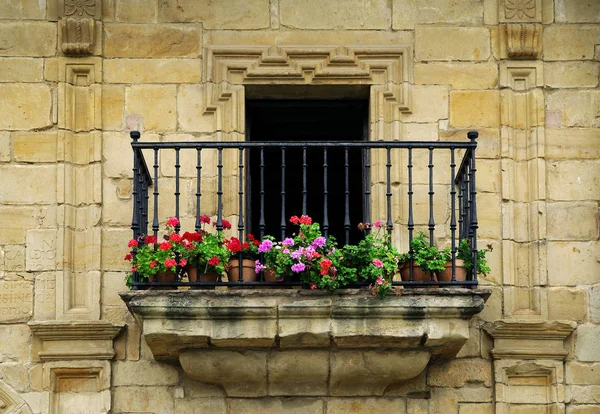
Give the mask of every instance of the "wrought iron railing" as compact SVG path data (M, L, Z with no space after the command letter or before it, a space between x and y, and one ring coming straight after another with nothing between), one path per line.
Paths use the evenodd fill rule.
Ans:
M278 196L281 207L281 237L285 237L287 216L298 212L286 212L286 197L290 190L286 188L286 151L294 149L302 152L301 214L307 214L308 181L307 176L307 154L315 148L322 153L323 204L322 227L326 237L329 229L329 214L344 214L344 239L348 243L350 230L354 223L350 223L349 171L360 167L364 177L362 188L363 195L362 221L370 222L373 209L372 176L376 173L385 178L384 200L378 200L377 210L385 210L385 228L390 233L399 227L394 221L399 213L392 208L394 197L401 197L408 205L402 231L408 236L409 246L419 226L427 231L432 246L435 240L436 225L445 225L450 233L445 239L451 250L452 262L452 280L448 282L436 281L432 273L429 281L419 282L413 280L414 262L410 259L410 276L408 281L393 280L393 286L477 287L477 242L476 169L475 156L477 131L467 133L468 140L447 142L413 141L284 142L254 142L250 141L234 142L141 142L139 131L131 131L134 158L133 177L133 216L131 228L135 239L142 240L144 235L151 234L158 236L160 227L159 208L161 197L174 196L174 210L167 215L180 217L181 153L185 151L195 152L195 226L196 232L201 226L200 219L203 208L203 153L211 151L216 157L216 230L223 230L223 200L226 190L237 193L237 231L241 241L246 231L245 210L248 201L245 197L247 162L246 154L253 150L258 155L260 176L259 181L259 213L258 235L262 238L265 233L265 198L264 177L268 168L265 164L265 152L274 150L280 153L281 182ZM223 281L220 275L217 282L184 282L163 283L142 281L134 271L132 289L149 287L208 286L254 286L263 285L282 286L281 282L265 282L262 272L258 282L243 282L240 263L240 281ZM434 215L436 196L433 171L447 169L450 177L444 185L449 189L449 213L445 223L436 223ZM427 189L428 223L415 223L414 179L416 167L421 167L427 177ZM165 151L174 151L175 191L170 194L161 194L160 154ZM458 242L463 239L467 240L471 250L473 266L464 282L455 279ZM344 156L342 181L331 183L328 174L328 154L335 150ZM399 172L391 159L404 161L406 193L392 194L392 181L397 187ZM343 197L332 211L328 197L331 186L344 186ZM224 152L237 152L235 171L223 171L226 166L223 161ZM434 166L434 153L449 152L449 164ZM361 164L355 167L348 162L350 151L360 151ZM425 153L426 165L415 164L416 152ZM152 187L152 223L148 233L150 189ZM148 168L143 151L150 151L153 159L152 169ZM371 154L375 151L384 152L377 163L373 163ZM226 178L237 180L237 185L224 188ZM301 281L288 281L289 285L302 285ZM351 287L365 286L366 282ZM181 230L179 224L174 231ZM409 250L410 257L415 253Z

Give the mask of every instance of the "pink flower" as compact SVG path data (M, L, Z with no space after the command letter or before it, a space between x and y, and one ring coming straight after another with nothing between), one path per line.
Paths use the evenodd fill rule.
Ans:
M383 279L384 278L381 277L377 278L376 282L378 285L382 285L383 283Z
M133 239L131 239L128 243L128 247L138 247L139 244L137 240Z
M262 253L265 253L270 251L273 246L273 242L271 240L267 239L266 239L262 241L258 248L258 251Z
M261 264L259 260L256 260L255 263L255 273L257 274L261 272L261 271L266 269L266 266L262 264Z
M285 238L282 243L284 245L290 247L294 246L294 240L291 238Z
M377 259L373 259L372 264L377 267L383 267L383 262L381 260Z
M325 237L319 236L321 237L318 237L313 241L312 246L316 248L321 247L322 247L326 244L326 240Z
M378 221L375 221L373 225L376 227L380 227L384 225L383 224L381 220L376 220Z
M153 261L150 262L149 267L152 268L156 267L158 264L158 262L153 260Z
M292 266L291 268L293 272L299 273L305 270L305 265L302 263L297 263L293 265Z
M183 258L180 261L179 266L184 267L187 265L187 259Z
M168 267L173 267L177 265L177 262L173 259L166 259L164 263L165 267L170 268Z
M317 288L316 284L312 283L310 285L310 289L313 290L315 290Z
M174 227L178 225L179 223L179 219L176 217L170 217L167 222L167 226Z

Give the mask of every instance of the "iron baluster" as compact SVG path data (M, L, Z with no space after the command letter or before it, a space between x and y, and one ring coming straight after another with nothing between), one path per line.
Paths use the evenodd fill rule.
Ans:
M451 171L450 177L451 183L451 218L450 222L451 238L451 249L452 271L452 282L456 282L456 211L455 200L456 196L455 179L455 149L451 146L451 165L450 163Z
M324 188L323 193L324 200L323 201L324 207L323 230L324 237L328 237L329 224L328 211L328 168L327 151L327 147L323 147L323 170L324 174L323 183Z
M409 281L413 281L414 262L413 257L414 253L412 249L412 244L414 228L413 205L413 182L412 171L413 167L412 158L412 152L413 150L410 146L408 149L408 163L407 165L408 171L408 223L407 223L409 234Z
M350 234L350 226L351 228L349 213L350 196L349 185L349 158L348 147L344 147L344 165L345 187L345 199L344 204L345 208L344 217L345 241L346 244L349 244Z
M391 181L391 147L387 147L386 150L387 155L386 170L386 189L387 211L387 231L390 236L393 228L393 224L391 216L392 214L392 204Z
M281 236L281 240L285 239L286 227L286 214L285 210L286 194L285 185L286 171L286 167L285 148L283 145L281 148L281 217L280 224Z
M176 177L175 186L175 216L178 220L178 224L176 225L174 229L176 233L179 233L180 227L179 219L180 215L179 205L180 189L180 148L176 147L175 150L175 157L176 161L175 168Z
M200 218L201 214L201 171L202 167L201 162L201 148L197 148L197 154L196 177L197 182L196 185L196 216L195 229L197 233L200 230L201 226Z
M308 168L307 161L307 147L305 146L301 148L303 153L302 174L302 215L307 215L307 166Z
M238 199L239 203L238 210L238 238L243 245L244 239L244 232L243 209L243 198L244 194L243 187L243 179L244 159L243 154L245 149L241 148L239 150L239 159L238 161L239 165L238 182L239 186L238 193ZM238 272L238 281L243 283L243 268L242 270L243 258L242 251L240 250L238 257L239 260L238 265L239 274Z

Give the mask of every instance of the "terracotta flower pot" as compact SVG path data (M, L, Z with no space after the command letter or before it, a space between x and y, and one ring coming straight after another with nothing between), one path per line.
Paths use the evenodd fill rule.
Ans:
M257 275L255 271L255 261L248 259L242 259L242 280L245 282L253 282L257 281ZM239 282L239 259L233 259L229 261L228 266L229 266L228 275L229 282Z
M196 265L186 265L186 274L187 272L189 282L216 282L218 279L218 275L216 272L212 272L200 274L197 273ZM192 289L214 289L214 286L193 286Z
M413 264L413 281L418 282L426 282L431 280L431 276L429 272L423 271L420 266ZM400 269L400 273L401 275L402 281L409 281L410 277L410 263L404 263ZM434 273L434 281L438 280Z
M464 265L464 261L460 259L456 259L455 276L456 281L466 281L467 271ZM452 261L448 261L445 265L445 269L438 274L438 280L441 281L448 281L448 282L452 281Z
M164 283L172 283L176 281L176 276L174 272L170 270L165 271L167 272L162 272L158 273L154 276L152 280L153 282ZM151 287L151 289L156 290L169 290L173 289L172 287L164 286L153 286L155 287Z

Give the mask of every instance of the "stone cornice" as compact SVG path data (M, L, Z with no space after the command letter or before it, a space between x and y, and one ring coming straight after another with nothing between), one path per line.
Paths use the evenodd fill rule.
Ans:
M112 359L115 354L113 347L113 340L123 328L123 324L114 324L104 321L43 321L39 322L29 322L28 324L34 335L33 351L34 359L43 361L83 359Z

